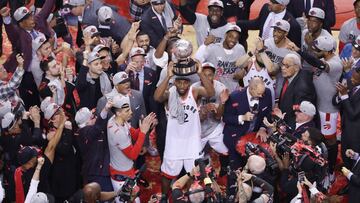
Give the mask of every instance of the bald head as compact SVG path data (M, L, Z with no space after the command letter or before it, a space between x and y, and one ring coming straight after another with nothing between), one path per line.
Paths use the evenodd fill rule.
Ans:
M95 182L93 182L84 186L83 190L84 196L85 201L89 203L94 203L98 200L100 199L101 188L99 184Z
M264 95L265 91L265 85L262 79L258 77L255 77L251 79L249 83L249 92L252 97L256 98L260 98Z
M256 155L252 155L248 158L247 165L247 166L249 170L251 173L256 175L260 174L265 170L266 164L265 159L260 156Z

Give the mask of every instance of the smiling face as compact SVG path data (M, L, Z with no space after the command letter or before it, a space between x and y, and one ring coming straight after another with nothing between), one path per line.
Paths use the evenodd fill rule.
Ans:
M137 56L133 56L131 59L132 62L135 62L136 66L135 68L137 72L140 72L143 68L145 63L145 59L143 55L135 55Z
M322 29L323 24L321 20L319 18L313 17L310 16L307 21L307 26L310 33L315 33Z
M298 65L294 64L293 60L290 58L286 58L286 56L283 60L281 68L281 72L283 77L286 78L290 78L294 75L296 74L298 69L297 70Z
M209 6L208 9L208 16L209 16L212 23L217 24L220 22L221 18L223 15L223 9L221 7L217 6Z
M231 49L239 42L239 38L240 36L239 32L235 31L230 31L226 33L225 39L223 44L225 49Z
M176 89L179 95L182 96L186 95L189 90L191 84L189 80L180 79L176 79L175 82Z
M35 26L35 22L32 14L31 14L25 19L24 19L19 23L20 27L26 30L33 30Z
M139 35L136 37L136 41L139 47L143 49L144 49L145 53L149 52L150 48L150 39L148 35L146 34L141 34L143 35Z
M273 31L273 36L275 44L279 44L280 43L284 40L286 40L287 32L275 27Z

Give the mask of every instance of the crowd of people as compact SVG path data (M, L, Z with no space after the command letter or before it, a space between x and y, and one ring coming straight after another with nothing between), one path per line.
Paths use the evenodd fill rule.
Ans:
M353 0L354 17L345 21L341 27L338 39L333 36L331 28L336 20L334 0L271 0L265 3L256 19L248 20L253 0L208 0L208 15L196 12L198 0L181 0L176 4L170 0L130 0L130 8L118 8L98 0L35 0L32 6L25 0L0 0L1 25L13 49L6 54L3 38L1 45L4 62L0 67L0 201L21 203L106 202L254 202L258 203L277 202L334 202L329 191L339 176L345 176L349 183L337 193L345 196L350 203L357 202L360 195L360 138L357 131L360 127L360 0ZM150 199L140 200L141 188L149 185L143 173L147 156L161 156L161 193L154 192ZM184 26L194 26L196 45L184 39ZM213 152L218 155L221 167L219 171L214 168ZM119 9L130 11L131 20L119 15ZM248 40L249 30L259 30L259 36ZM220 187L217 180L226 176L226 189Z

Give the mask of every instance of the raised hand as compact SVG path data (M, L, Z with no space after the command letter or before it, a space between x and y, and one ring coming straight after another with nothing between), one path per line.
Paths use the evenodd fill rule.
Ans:
M6 7L5 7L1 9L0 12L0 13L2 17L6 17L10 16L10 8Z
M348 89L347 85L345 85L339 82L336 83L336 88L337 90L340 95L341 96L346 95L348 93Z
M229 97L230 93L231 92L227 89L224 89L220 94L220 96L219 96L221 104L225 104Z
M145 134L148 132L154 122L156 118L156 114L152 112L141 121L140 119L140 123L139 125L140 127L140 131Z
M17 54L16 56L17 64L18 62L18 67L19 69L23 69L24 61L24 60L21 54Z

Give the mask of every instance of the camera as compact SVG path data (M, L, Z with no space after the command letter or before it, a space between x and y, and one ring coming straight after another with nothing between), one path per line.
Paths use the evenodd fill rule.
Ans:
M277 163L273 158L270 153L266 149L259 145L250 142L245 145L245 151L247 156L253 155L253 154L257 155L264 154L265 156L266 167L270 170L271 173L275 173L276 172L278 168L278 164Z
M137 182L140 178L141 174L145 171L146 167L145 163L139 170L135 176L134 178L130 178L130 177L125 180L125 182L122 187L121 190L118 195L120 201L125 202L130 202L132 197L132 193L135 186Z

